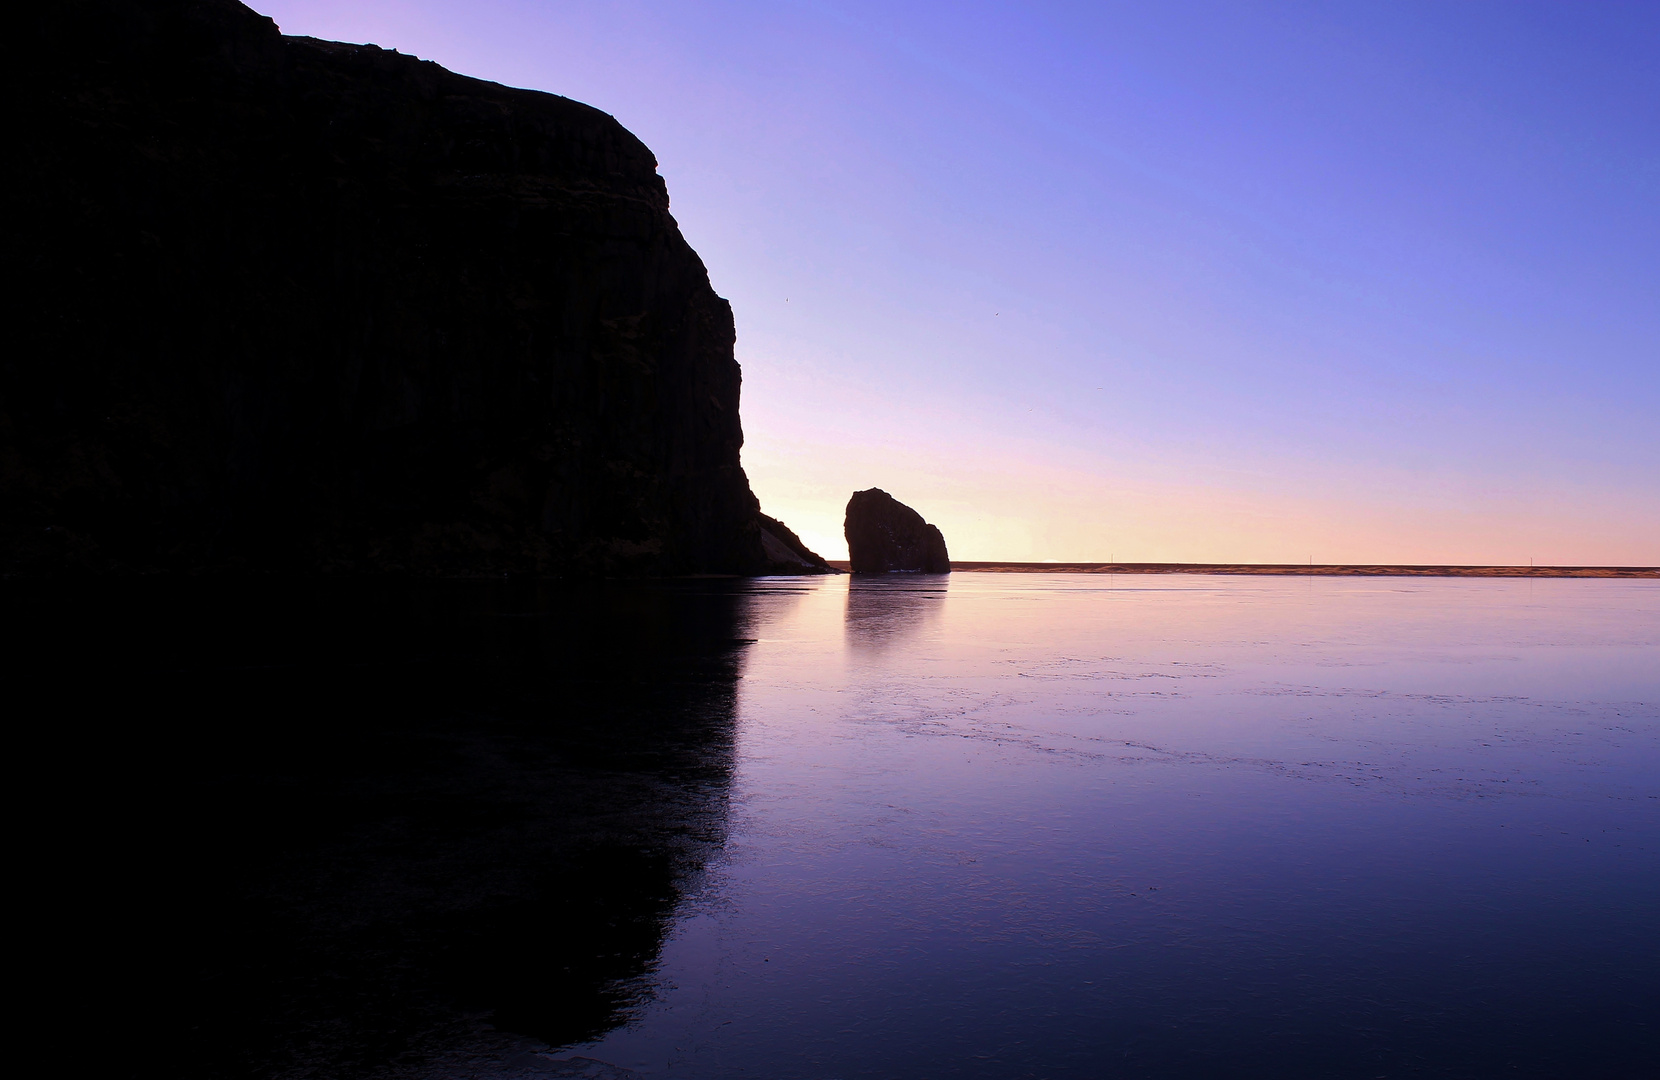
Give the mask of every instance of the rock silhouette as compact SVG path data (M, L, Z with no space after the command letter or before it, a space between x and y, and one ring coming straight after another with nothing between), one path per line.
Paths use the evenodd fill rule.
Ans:
M89 572L311 570L618 575L828 570L783 528L765 528L740 463L739 382L732 313L679 231L651 151L607 114L567 99L466 78L393 50L282 36L275 24L233 0L59 0L24 15L14 142L13 334L0 364L0 572L22 575Z
M847 506L844 527L849 549L851 571L855 573L880 573L903 572L949 573L951 568L945 542L939 529L925 522L922 516L881 489L872 488L854 493Z

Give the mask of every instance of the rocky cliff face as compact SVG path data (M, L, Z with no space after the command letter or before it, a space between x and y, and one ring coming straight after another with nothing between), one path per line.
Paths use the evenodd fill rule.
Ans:
M282 36L273 23L232 0L59 0L26 22L12 264L25 275L12 345L0 361L0 569L7 573L176 570L402 570L438 573L666 574L801 569L777 564L742 469L733 316L676 226L652 153L610 116L568 99L473 80L392 51Z

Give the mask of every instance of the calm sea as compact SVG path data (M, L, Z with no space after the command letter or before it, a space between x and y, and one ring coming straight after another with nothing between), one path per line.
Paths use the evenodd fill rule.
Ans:
M1093 1077L1650 1077L1660 1059L1660 583L1642 581L965 574L571 587L527 584L130 587L125 593L9 594L8 679L51 735L38 752L69 836L46 898L64 949L93 943L70 981L102 1003L73 1010L76 1025L118 1037L109 1075L726 1078Z
M1653 582L1261 578L957 574L948 578L765 583L752 592L753 637L739 680L727 840L680 906L632 1021L579 1052L658 1075L788 1077L1660 1075L1660 590Z

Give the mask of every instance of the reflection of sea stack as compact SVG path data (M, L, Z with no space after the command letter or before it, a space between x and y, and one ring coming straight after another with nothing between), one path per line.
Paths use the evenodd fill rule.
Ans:
M844 529L849 549L851 570L855 573L923 572L928 573L949 573L951 568L945 542L939 529L925 522L921 515L880 489L873 488L854 493L847 506Z

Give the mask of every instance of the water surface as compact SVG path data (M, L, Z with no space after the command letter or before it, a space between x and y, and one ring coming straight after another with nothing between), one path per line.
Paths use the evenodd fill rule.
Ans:
M787 1077L1650 1075L1660 1044L1660 588L1646 582L964 575L760 584L752 594L756 644L746 652L737 698L728 838L679 909L633 1021L575 1052L656 1075Z
M757 1077L1650 1077L1660 1051L1660 585L1646 581L974 574L666 583L142 581L76 587L3 585L0 652L27 858L20 923L43 969L18 978L68 1047L93 1046L103 1076L312 1078Z

